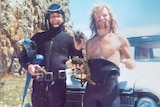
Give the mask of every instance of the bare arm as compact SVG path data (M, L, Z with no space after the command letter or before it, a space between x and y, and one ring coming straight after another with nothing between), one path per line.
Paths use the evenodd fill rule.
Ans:
M126 59L122 60L122 64L123 62L128 69L133 69L135 66L135 62L131 54L130 49L130 45L127 39L122 36L121 39L122 45L120 49L122 56Z
M90 45L88 41L87 40L86 47L86 58L87 60L90 59L90 54L89 50L90 46L88 45Z

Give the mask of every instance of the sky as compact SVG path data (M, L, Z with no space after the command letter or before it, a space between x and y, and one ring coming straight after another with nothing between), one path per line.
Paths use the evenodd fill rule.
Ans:
M112 10L118 24L118 32L128 37L138 35L145 35L160 34L160 0L70 0L69 6L70 10L71 20L73 23L73 29L82 31L88 38L91 34L91 32L89 28L90 19L90 15L94 6L95 5L99 3L104 3L108 5Z

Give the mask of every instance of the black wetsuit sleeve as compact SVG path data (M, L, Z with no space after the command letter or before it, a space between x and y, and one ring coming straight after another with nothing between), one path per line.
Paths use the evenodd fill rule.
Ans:
M29 61L27 54L25 49L23 47L23 49L19 55L18 59L19 57L19 62L22 67L27 70L28 69L28 65L32 64L31 63L31 61ZM35 41L37 36L37 34L36 34L30 39L34 41Z
M83 55L82 50L76 50L74 46L73 37L72 40L70 41L72 41L69 47L69 53L72 59L73 56L80 56L78 57L83 58Z
M28 61L28 59L25 49L22 49L24 50L20 53L19 58L19 62L21 66L25 69L27 69L29 64L30 64L32 63Z
M78 57L83 58L82 50L77 50L74 48L73 47L73 51L69 51L71 52L71 58L74 56L80 56Z

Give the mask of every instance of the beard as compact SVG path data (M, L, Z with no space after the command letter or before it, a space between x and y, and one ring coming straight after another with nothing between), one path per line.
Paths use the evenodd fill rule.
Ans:
M96 22L96 25L97 29L105 29L109 27L110 25L109 21L104 20Z

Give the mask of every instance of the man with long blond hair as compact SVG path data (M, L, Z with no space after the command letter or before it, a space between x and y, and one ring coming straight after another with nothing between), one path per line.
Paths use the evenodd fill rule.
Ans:
M90 69L91 77L92 81L96 83L94 84L87 84L84 101L84 107L120 107L119 89L118 86L118 76L120 75L119 71L119 67L118 67L121 61L125 64L126 68L131 69L135 68L135 62L131 55L130 50L130 45L127 39L123 36L116 32L117 27L117 23L110 8L106 5L104 4L99 4L94 7L91 15L91 19L90 28L92 32L92 38L88 40L86 46L86 50L88 65Z

